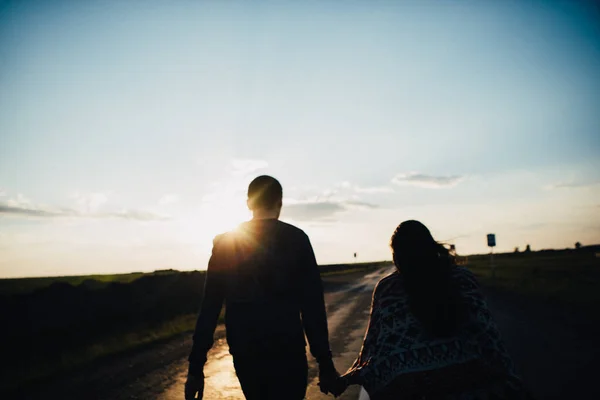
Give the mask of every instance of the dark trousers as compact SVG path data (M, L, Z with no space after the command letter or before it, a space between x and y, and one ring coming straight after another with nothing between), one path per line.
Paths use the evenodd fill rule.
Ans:
M305 354L300 355L267 357L234 357L234 366L246 400L279 400L283 399L290 400L303 400L306 393L308 373L307 359Z

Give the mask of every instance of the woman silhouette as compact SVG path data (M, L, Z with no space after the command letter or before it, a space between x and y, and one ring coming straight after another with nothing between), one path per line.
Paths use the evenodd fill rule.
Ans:
M453 257L445 247L435 241L427 228L420 222L412 220L400 224L390 239L396 271L379 282L374 291L369 324L360 354L351 368L339 380L339 386L331 392L337 395L352 383L362 385L372 400L395 399L507 399L531 398L514 372L512 362L505 349L499 333L473 275L465 268L457 266Z

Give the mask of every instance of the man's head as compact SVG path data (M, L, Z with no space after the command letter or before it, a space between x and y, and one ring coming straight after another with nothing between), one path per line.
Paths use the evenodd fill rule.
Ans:
M250 184L248 188L248 197L247 204L249 209L254 213L256 218L258 214L265 215L271 218L278 218L282 205L282 186L274 177L263 175L254 179Z

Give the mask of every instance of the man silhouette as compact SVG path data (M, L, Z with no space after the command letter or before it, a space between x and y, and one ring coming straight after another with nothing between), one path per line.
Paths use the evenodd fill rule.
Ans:
M215 238L206 276L204 295L193 338L193 345L189 360L189 368L185 391L185 399L202 398L204 386L203 368L209 350L213 344L213 335L224 302L226 311L225 320L227 339L237 375L247 400L264 400L275 399L298 400L305 398L307 383L307 366L305 332L312 352L319 365L319 376L323 393L335 384L338 374L334 366L328 340L328 331L322 284L312 247L308 237L302 230L278 220L282 206L282 187L274 177L260 175L249 184L247 205L253 214L253 219L240 225L237 230L220 235Z

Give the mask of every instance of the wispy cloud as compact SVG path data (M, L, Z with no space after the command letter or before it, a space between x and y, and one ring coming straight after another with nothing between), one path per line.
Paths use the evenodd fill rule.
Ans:
M376 205L371 203L360 201L347 201L342 203L346 208L367 209L376 209L380 207Z
M438 176L428 175L416 172L411 172L409 173L402 173L398 174L392 179L392 183L399 185L409 185L427 188L448 188L456 185L465 178L457 175L447 176Z
M373 194L378 193L393 193L394 191L393 187L385 186L365 187L355 186L354 189L357 193Z
M105 192L83 193L76 192L72 197L77 205L77 209L82 213L96 213L108 200L110 193Z
M581 188L593 186L598 185L600 184L600 182L558 182L560 183L551 184L546 186L545 189L551 190L556 189L566 189Z
M338 213L346 210L342 204L328 201L322 201L320 202L311 202L292 204L285 206L282 213L285 217L288 217L294 220L305 221L326 219L331 217Z
M12 206L8 204L0 204L0 216L5 215L21 216L40 217L53 217L66 216L69 214L62 212L56 212L42 209L38 208L30 208L19 206Z
M251 159L235 159L231 161L232 171L232 176L245 176L247 175L268 167L268 162L263 160Z
M167 215L157 213L152 211L146 210L140 210L126 209L121 211L109 213L99 214L96 216L99 218L115 218L128 220L143 221L153 221L168 220L172 218Z
M82 213L78 211L66 209L52 210L37 208L16 207L0 204L0 216L33 217L62 217L66 218L70 217L96 219L114 218L119 219L143 221L150 221L167 220L171 218L170 216L156 213L151 211L137 210L124 210L115 212L95 213Z
M333 193L337 193L341 191L348 191L358 193L370 194L379 193L393 193L394 189L389 186L382 186L362 187L358 185L352 183L348 181L341 181L343 182L336 183L333 187L333 189L328 189L328 191Z
M6 191L1 188L0 189L0 197L4 197L7 196L7 195Z
M7 204L0 204L0 216L27 217L52 218L76 218L105 219L110 218L143 221L154 221L170 219L170 216L157 213L151 211L141 210L125 209L120 211L96 213L83 213L77 210L69 209L51 209L43 207L31 206L11 206Z
M166 194L161 197L158 202L158 204L162 206L177 203L179 200L179 196L176 194L171 194L173 193L169 194Z
M20 192L16 197L12 197L7 200L6 201L6 205L10 206L11 207L28 207L32 205L32 204L31 200L27 198L23 195Z
M142 221L154 221L170 219L170 216L154 212L150 210L136 209L127 209L102 211L99 209L107 200L108 196L103 193L82 194L78 193L72 196L76 205L74 208L49 206L35 203L21 194L18 195L5 201L0 201L0 217L9 217L22 218L26 217L39 218L77 218L100 219L118 219Z
M326 220L331 221L338 214L354 209L362 210L379 208L374 204L359 201L343 200L339 201L333 200L320 200L296 201L289 199L284 199L283 216L298 221L322 221Z

